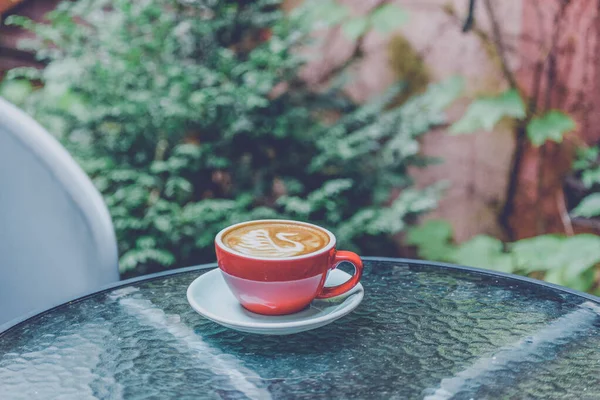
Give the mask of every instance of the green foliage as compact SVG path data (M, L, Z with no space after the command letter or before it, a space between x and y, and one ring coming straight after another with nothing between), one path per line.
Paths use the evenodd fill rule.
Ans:
M452 261L461 265L478 266L492 270L508 273L512 273L514 269L513 263L511 255L503 252L503 243L497 239L484 235L479 235L466 242L458 246L451 254Z
M335 0L325 0L321 1L307 1L304 6L310 10L308 17L312 20L323 23L328 26L339 24L351 14L350 10L346 5L342 4Z
M27 98L32 91L32 87L31 83L26 80L20 79L18 80L7 80L3 81L0 85L0 96L15 104L19 105L23 103Z
M577 155L576 159L573 164L573 169L576 171L582 171L591 169L600 164L600 146L590 146L592 147L581 148L577 149Z
M581 180L586 188L591 188L595 185L600 185L600 146L593 146L591 147L578 149L577 153L577 157L573 164L573 170L581 175Z
M352 16L352 12L347 6L342 4L335 0L306 0L304 6L310 9L310 15L313 19L322 23L326 26L334 26L340 24L343 32L348 39L353 41L359 38L372 29L384 34L390 33L406 23L409 17L407 11L396 4L386 3L372 9L368 14L361 16Z
M585 197L572 212L572 215L577 216L589 218L596 217L600 217L600 193L594 193Z
M441 220L431 220L422 225L409 229L407 235L407 244L416 246L419 256L426 259L449 262L509 273L517 273L525 275L533 274L538 277L542 274L546 281L584 291L590 290L595 284L595 272L600 264L600 237L589 234L581 234L569 237L558 235L544 235L507 244L489 236L479 235L459 245L452 244L452 232L448 222Z
M592 146L587 148L581 148L577 150L577 157L573 164L573 169L578 175L585 188L590 189L591 193L588 193L571 212L573 216L589 218L600 217L600 183L600 146Z
M533 117L527 126L527 134L530 141L534 146L538 147L542 145L548 140L553 141L558 143L562 142L564 134L573 130L576 126L572 118L560 111L556 110L551 110L538 117Z
M367 17L357 17L349 19L342 24L342 30L347 38L353 41L357 39L363 35L367 31L369 27L369 21Z
M296 77L305 60L293 49L308 42L310 6L286 18L273 0L237 1L231 0L196 2L173 0L83 0L62 3L48 17L49 24L37 24L18 16L10 20L33 31L37 37L23 44L48 65L44 70L19 69L11 72L10 79L39 79L44 85L21 102L23 107L62 140L103 194L113 219L120 248L122 272L139 273L214 260L213 240L216 233L227 225L250 219L283 217L307 220L337 232L341 247L389 256L396 252L390 236L406 228L406 221L435 206L441 186L415 190L406 169L426 163L419 155L419 137L445 120L443 110L463 87L454 79L435 85L396 108L390 106L401 85L362 106L355 105L340 91L332 88L321 93L310 92ZM346 12L331 3L321 3L321 17L339 22ZM323 114L342 116L327 124L318 117ZM402 190L397 200L388 198L393 187ZM283 82L290 82L291 90L280 89Z
M443 109L450 105L455 99L461 95L464 89L464 78L458 76L454 76L436 85L440 89L433 94L430 95L428 99L430 101L429 108L436 110L437 109Z
M519 119L523 119L526 115L525 110L525 106L518 91L514 89L510 89L498 95L482 97L475 100L471 103L463 117L452 125L450 132L456 134L472 133L480 129L491 131L498 122L504 117L509 117Z
M600 166L596 166L598 167L588 169L583 171L582 171L581 175L582 181L586 188L591 188L595 185L600 185Z
M406 244L417 247L419 251L419 256L426 259L435 260L444 260L454 249L450 242L452 238L452 227L448 221L442 220L432 220L419 226L414 227L408 230L406 237Z
M511 245L511 249L515 257L516 269L528 273L536 271L547 271L559 268L564 260L557 258L555 252L561 245L563 237L556 235L544 235L522 240Z
M500 120L505 117L522 120L526 117L525 105L517 89L510 89L495 96L486 96L475 99L469 106L463 117L452 125L449 131L453 134L461 134L472 133L480 129L491 131ZM575 129L576 125L572 118L558 110L550 110L540 116L531 118L526 127L528 139L534 146L539 147L549 140L560 143L565 134Z
M370 15L370 21L374 29L382 33L389 33L408 22L409 16L406 10L395 4L387 3L375 8Z

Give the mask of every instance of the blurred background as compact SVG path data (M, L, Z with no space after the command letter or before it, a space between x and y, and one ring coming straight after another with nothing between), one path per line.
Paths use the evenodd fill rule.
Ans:
M368 256L398 256L443 261L526 275L597 294L600 288L600 0L395 0L247 0L243 1L213 0L0 0L0 95L26 111L58 138L93 180L110 209L119 244L121 277L127 277L214 261L213 236L226 225L250 219L283 217L313 222L336 232L341 247Z

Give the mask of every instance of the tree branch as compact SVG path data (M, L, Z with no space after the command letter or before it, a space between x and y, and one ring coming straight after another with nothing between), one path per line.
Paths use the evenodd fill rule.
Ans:
M465 33L469 31L473 25L474 21L474 14L475 4L476 0L470 0L469 5L468 14L462 29L463 33Z
M574 235L574 230L568 212L565 202L564 196L562 192L557 192L557 204L563 226L568 237Z
M557 52L560 28L561 26L561 19L570 1L563 0L560 9L555 13L553 24L553 30L550 47L547 57L546 84L544 97L543 110L546 111L550 109L552 105L552 92L555 86L557 63ZM539 149L537 171L537 198L538 202L545 197L546 192L544 167L548 148L548 144L543 144ZM544 234L546 231L546 221L542 213L542 207L536 207L536 229L538 234ZM553 149L554 153L557 150Z
M501 36L498 22L493 11L489 16L492 22L492 27L496 26L492 33L492 37L486 32L480 28L474 23L470 30L480 39L484 46L484 49L493 60L497 61L498 65L502 71L505 78L513 88L518 88L516 80L513 73L508 66L506 59L507 47ZM462 20L460 16L457 15L453 7L443 7L444 12L458 23L462 24ZM486 10L489 12L488 6L491 7L489 0L486 0Z
M500 27L491 0L484 0L484 4L490 18L492 29L493 43L496 49L499 59L501 67L505 77L512 88L518 88L516 79L513 73L509 67L506 58L506 51Z

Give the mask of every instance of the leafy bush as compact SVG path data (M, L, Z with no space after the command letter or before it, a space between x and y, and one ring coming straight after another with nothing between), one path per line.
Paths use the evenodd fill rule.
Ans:
M583 148L578 150L577 158L573 164L573 168L576 173L589 194L582 199L572 213L575 216L583 217L587 218L600 217L600 146L593 146L588 148Z
M48 65L43 70L15 69L9 75L13 94L25 81L39 81L42 85L20 104L60 139L82 165L104 196L112 215L120 247L122 272L139 273L214 260L213 237L222 227L241 221L260 218L284 217L311 221L337 232L341 247L383 255L395 253L391 235L403 230L410 217L435 207L439 186L415 190L406 167L426 163L419 155L418 137L444 120L443 110L462 88L458 79L430 86L426 92L393 109L388 106L402 85L363 106L354 105L337 86L316 94L295 77L305 61L294 49L306 44L310 33L303 8L290 17L279 12L278 1L188 0L84 0L62 3L48 16L49 24L37 24L19 16L9 20L36 33L36 39L22 44ZM390 201L391 188L404 188L399 197Z
M592 234L582 234L570 236L547 234L506 244L495 238L484 235L479 235L459 245L452 244L452 229L449 223L443 220L432 220L420 226L413 228L407 234L407 243L416 246L419 256L428 259L455 263L509 273L516 273L542 278L546 281L584 291L588 291L597 288L596 276L597 268L600 264L600 237Z
M547 234L517 241L513 243L505 243L495 238L485 235L478 235L461 244L454 244L452 228L449 222L444 220L431 220L417 227L411 228L406 235L406 243L416 248L418 256L425 259L441 261L489 269L501 272L528 275L561 285L584 291L594 291L600 294L600 282L597 277L600 264L600 236L589 234L580 234L572 236ZM454 134L470 133L478 129L491 130L501 119L507 117L523 120L526 116L524 103L516 89L510 89L498 95L480 98L471 103L464 116L452 125L450 132ZM600 216L600 194L597 190L600 186L600 151L597 146L584 149L580 149L573 168L585 188L592 193L586 195L572 211L571 215L590 218ZM561 142L564 135L575 127L574 121L564 113L552 109L541 116L532 117L528 122L526 128L528 140L535 146L541 146L547 141Z

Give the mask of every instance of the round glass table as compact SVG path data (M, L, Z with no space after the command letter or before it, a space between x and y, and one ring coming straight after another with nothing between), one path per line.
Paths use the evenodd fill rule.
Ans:
M411 260L366 258L363 282L366 297L355 311L325 327L289 336L264 336L243 333L219 326L195 313L186 300L186 288L196 277L210 270L214 265L195 267L123 282L118 285L52 309L20 323L0 333L0 399L129 399L172 398L182 399L354 399L600 399L600 299L528 279L473 269Z

